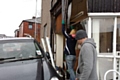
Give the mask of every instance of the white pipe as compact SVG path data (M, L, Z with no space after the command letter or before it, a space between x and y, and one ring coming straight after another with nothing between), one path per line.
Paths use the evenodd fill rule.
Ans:
M37 33L36 35L37 32L37 27L36 23L37 11L37 0L36 0L36 4L35 11L35 31L34 36L35 40L36 38Z
M42 37L41 39L44 51L46 52L46 48L44 39Z
M109 70L105 73L104 78L104 80L106 80L106 77L109 72L117 72L115 73L119 74L120 77L120 73L117 71L113 70Z
M113 39L113 57L114 55L113 64L113 69L116 70L116 39L117 27L117 17L115 17L114 22L114 26ZM114 74L113 79L114 80L116 80L116 74L114 72L113 76Z
M56 68L55 67L55 63L54 62L52 53L49 41L49 39L50 38L46 37L46 41L47 43L50 56L52 65L54 68L55 70Z
M91 29L92 31L91 27L93 27L91 25L92 21L90 16L88 22L88 38L91 38Z

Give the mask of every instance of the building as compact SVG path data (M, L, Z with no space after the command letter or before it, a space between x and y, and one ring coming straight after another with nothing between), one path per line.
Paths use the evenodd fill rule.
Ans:
M48 29L47 29L49 33L46 34L49 35L51 42L52 49L55 54L56 52L56 65L61 66L62 66L63 48L65 40L61 32L61 22L63 17L67 24L66 25L68 28L69 26L67 25L73 25L80 24L80 23L84 25L85 26L81 28L78 26L79 29L83 29L86 30L89 38L94 38L95 41L97 46L98 58L98 66L97 70L98 72L99 80L103 80L104 76L104 75L108 70L112 69L116 71L120 72L120 56L119 58L120 52L119 54L120 50L120 0L56 0L48 1L45 4L46 0L41 0L44 2L41 4L45 6L42 6L42 11L48 13L50 14L49 19L51 22L51 24L49 24ZM110 73L109 75L108 73L107 79L111 79L115 80L118 78L120 79L117 74L113 73L115 74ZM86 13L86 8L87 10L87 14L84 14L84 16L82 10L83 11ZM48 5L49 3L49 7L44 5ZM46 6L47 8L46 10L45 8ZM48 12L49 10L50 12L50 13ZM51 3L51 7L50 5ZM82 14L83 16L81 16ZM44 16L43 19L44 20ZM46 21L42 21L44 22ZM62 5L63 4L65 5ZM46 11L47 9L47 12ZM44 24L45 26L45 23ZM43 25L42 26L43 28Z
M15 37L19 37L19 29L17 29L13 32L15 33Z
M42 15L41 19L41 23L42 21L41 26L41 38L44 38L45 40L45 37L49 37L50 41L50 43L52 50L55 62L55 63L57 66L61 66L62 68L63 64L63 55L55 55L58 54L63 54L63 41L62 43L63 39L62 41L63 37L61 33L60 36L58 35L56 35L55 26L56 25L60 27L61 27L60 24L61 26L61 22L58 18L58 22L57 23L59 24L56 24L55 19L56 17L53 16L53 13L50 12L53 11L52 7L62 5L58 3L62 1L60 0L52 0L50 1L46 0L42 0L42 10L41 13L42 11L41 17ZM58 30L61 30L58 28L57 31L61 32ZM60 16L62 15L59 15L59 18L62 18ZM60 43L58 42L61 41ZM56 4L57 3L59 4Z
M5 38L8 37L4 34L0 34L0 38Z
M19 37L23 37L27 35L29 35L33 37L39 42L40 42L40 31L41 27L40 29L41 23L41 19L39 16L38 18L32 17L34 18L30 19L23 20L19 26Z
M0 34L0 38L13 38L13 36L8 36L4 34Z
M41 38L44 38L47 37L45 36L50 37L50 33L49 35L51 27L51 20L50 16L51 18L50 14L51 2L51 1L46 0L42 0L42 7L41 11L42 9L41 14L42 18L41 16L41 23L42 21L41 26ZM47 5L47 6L46 7L46 5Z

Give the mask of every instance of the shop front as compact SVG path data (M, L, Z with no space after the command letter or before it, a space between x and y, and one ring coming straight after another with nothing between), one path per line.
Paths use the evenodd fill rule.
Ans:
M83 22L85 26L89 38L94 38L95 41L97 46L98 58L97 70L99 78L99 80L104 80L104 76L107 71L110 70L114 70L120 72L120 14L118 13L88 13L89 18L84 21ZM110 72L109 74L108 72L106 79L109 80L120 80L120 79L119 75L114 72Z

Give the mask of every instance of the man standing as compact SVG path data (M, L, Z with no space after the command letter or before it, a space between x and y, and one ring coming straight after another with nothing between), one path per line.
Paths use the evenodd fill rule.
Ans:
M65 57L68 70L68 71L70 75L70 80L75 80L75 77L74 66L76 58L76 55L75 48L77 40L75 38L75 33L76 33L75 29L72 29L69 34L66 32L65 27L65 23L66 22L62 21L62 32L66 39L66 45L64 51L64 52L66 56Z
M96 45L93 39L87 38L87 33L83 30L78 30L76 34L76 37L75 37L78 42L81 46L81 48L78 61L78 65L76 73L76 80L98 80L96 68L97 60L97 56Z

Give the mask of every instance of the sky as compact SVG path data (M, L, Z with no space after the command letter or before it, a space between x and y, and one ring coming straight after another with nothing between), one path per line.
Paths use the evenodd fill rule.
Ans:
M32 19L33 15L34 17L37 12L37 15L35 16L40 17L41 15L41 0L37 0L37 9L36 6L36 0L0 0L0 34L5 34L7 36L14 36L14 31L19 28L19 26L22 21L22 20L31 19Z

